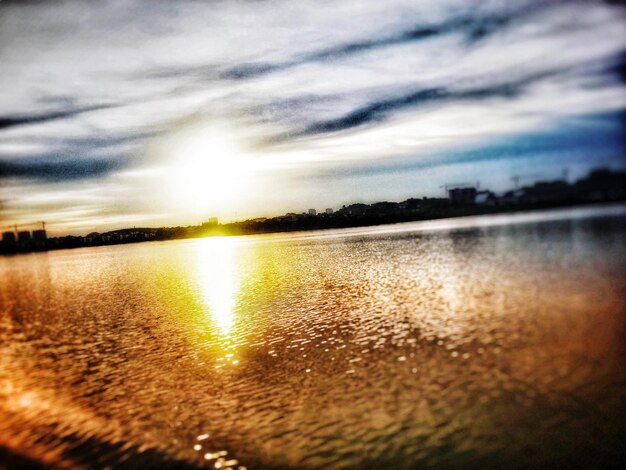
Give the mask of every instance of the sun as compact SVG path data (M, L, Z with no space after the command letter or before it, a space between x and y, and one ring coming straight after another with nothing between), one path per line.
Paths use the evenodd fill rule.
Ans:
M250 159L233 134L222 128L199 126L179 131L168 145L172 161L168 178L172 198L184 212L205 213L218 211L222 212L236 204L250 192Z

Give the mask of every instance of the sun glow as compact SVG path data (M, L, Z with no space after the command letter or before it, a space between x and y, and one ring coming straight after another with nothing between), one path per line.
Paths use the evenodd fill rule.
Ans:
M251 193L251 174L250 159L232 132L219 127L195 126L178 132L167 144L165 149L171 161L171 170L167 176L171 192L171 200L185 212L204 213L227 210Z

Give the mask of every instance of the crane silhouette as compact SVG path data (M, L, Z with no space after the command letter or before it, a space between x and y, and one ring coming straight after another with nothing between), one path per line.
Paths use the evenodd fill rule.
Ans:
M37 221L35 222L28 223L14 224L3 227L5 228L15 230L13 231L18 232L18 228L21 227L32 227L36 225L41 225L41 230L45 230L46 221Z
M438 187L445 189L444 190L447 195L448 191L454 189L474 186L478 190L480 186L480 181L476 181L474 184L470 182L468 182L445 183L445 184Z

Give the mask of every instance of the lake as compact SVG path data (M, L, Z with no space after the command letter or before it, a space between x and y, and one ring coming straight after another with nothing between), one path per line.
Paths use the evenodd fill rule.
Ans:
M184 240L68 250L0 258L0 458L15 468L22 462L75 468L291 468L542 467L567 466L602 467L626 458L626 205L612 205L506 216L474 217L323 232Z

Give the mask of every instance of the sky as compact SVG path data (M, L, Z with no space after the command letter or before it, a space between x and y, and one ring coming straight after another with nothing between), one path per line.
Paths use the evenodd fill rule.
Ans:
M622 2L524 0L499 2L458 0L260 1L114 0L92 1L0 1L0 222L4 226L45 220L50 234L78 234L134 226L167 226L196 224L215 215L223 221L333 207L355 202L398 201L414 196L444 196L443 185L472 182L497 191L511 187L513 175L529 182L539 179L580 178L593 167L626 168L626 9Z

